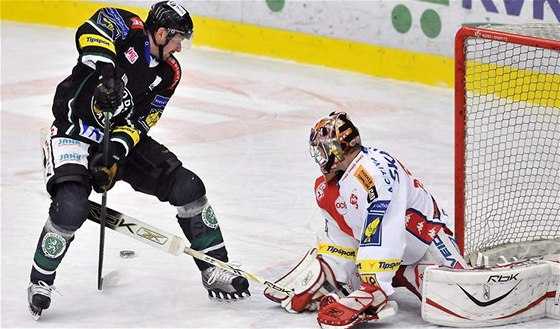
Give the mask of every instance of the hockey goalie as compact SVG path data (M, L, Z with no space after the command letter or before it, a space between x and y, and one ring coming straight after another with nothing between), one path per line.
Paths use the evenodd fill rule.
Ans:
M545 299L551 299L550 311L558 315L558 304L553 311L554 296L558 302L558 263L536 264L528 262L483 269L470 268L460 253L447 226L447 215L434 198L403 164L389 153L375 147L362 146L358 130L345 112L334 112L315 123L309 139L311 154L324 174L315 181L315 198L325 220L325 229L317 247L311 248L294 268L275 283L294 291L289 295L267 287L264 295L291 313L318 310L317 321L322 328L351 328L361 323L372 322L395 315L398 305L389 299L396 287L405 287L423 301L423 318L437 324L457 326L485 326L522 321L544 315ZM507 282L518 285L499 296L481 302L477 290L504 291ZM518 305L527 302L525 310L518 313L510 307L505 308L507 293L516 296ZM538 286L545 296L538 302L532 302L535 293L525 290ZM485 314L485 306L494 303L493 311Z

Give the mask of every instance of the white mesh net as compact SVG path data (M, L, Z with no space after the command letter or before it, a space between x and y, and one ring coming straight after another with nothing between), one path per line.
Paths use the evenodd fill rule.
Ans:
M507 255L504 246L514 246L512 253L518 253L520 245L529 244L534 241L548 241L553 254L560 252L560 169L560 51L532 45L528 46L500 40L471 37L464 41L465 61L465 113L466 117L465 152L465 255L472 257L478 252L500 247L501 252ZM560 40L560 24L540 25L486 26L482 28L551 40ZM533 252L529 252L525 257L543 253L539 247Z

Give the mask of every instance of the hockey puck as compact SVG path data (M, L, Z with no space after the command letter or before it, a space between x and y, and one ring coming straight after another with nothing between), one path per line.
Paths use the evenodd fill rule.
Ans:
M121 250L120 253L120 257L125 258L130 258L134 256L135 254L136 253L132 250Z

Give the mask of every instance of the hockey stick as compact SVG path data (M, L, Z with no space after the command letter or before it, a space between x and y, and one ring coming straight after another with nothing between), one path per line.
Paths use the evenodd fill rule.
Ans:
M102 199L100 219L100 237L99 248L98 267L98 271L97 282L98 290L102 290L103 280L102 274L104 253L105 231L106 222L107 214L107 191L102 192ZM111 113L105 110L104 115L104 127L103 150L103 164L106 168L108 166L109 150L110 128L110 121Z
M176 255L184 253L198 259L226 270L260 284L288 295L292 295L293 291L269 281L258 277L250 273L190 248L185 245L185 241L179 237L114 210L106 207L106 227L116 231L171 254ZM100 223L103 215L103 206L90 200L90 209L88 219L95 222Z

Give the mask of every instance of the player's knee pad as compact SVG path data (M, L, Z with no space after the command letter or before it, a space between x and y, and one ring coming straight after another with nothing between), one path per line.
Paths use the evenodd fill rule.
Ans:
M51 196L54 196L56 192L60 186L65 184L72 183L81 185L88 192L88 197L91 192L91 186L89 173L85 167L79 166L71 166L68 165L59 167L55 170L55 174L47 182L47 190Z
M298 313L307 310L314 310L322 297L331 292L338 290L339 286L329 265L319 257L316 248L311 248L301 261L288 273L275 283L289 289L293 290L294 294L289 296L271 288L265 289L264 294L267 298L275 302L280 303L285 310L291 313Z
M88 198L91 190L82 184L75 182L66 182L57 185L54 190L53 199L49 211L50 218L53 224L60 229L70 232L76 231L83 223L87 218L89 211L89 203Z
M184 209L187 213L191 213L194 211L199 211L190 216L178 214L181 217L191 217L201 212L207 201L205 197L206 191L204 184L200 178L193 172L183 167L181 167L175 172L168 198L169 202L173 205L178 206L178 212L180 208ZM203 197L205 201L201 204Z

